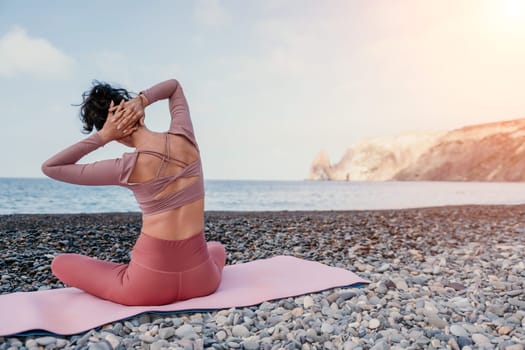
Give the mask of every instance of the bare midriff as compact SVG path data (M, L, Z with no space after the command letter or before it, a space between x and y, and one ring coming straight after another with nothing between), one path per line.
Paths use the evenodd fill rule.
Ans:
M204 198L181 207L156 214L142 215L142 232L150 236L167 240L180 240L188 238L203 231L204 227Z

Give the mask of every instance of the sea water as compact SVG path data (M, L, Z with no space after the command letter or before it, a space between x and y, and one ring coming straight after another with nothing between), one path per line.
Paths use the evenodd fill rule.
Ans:
M243 211L350 210L395 209L455 205L478 204L525 204L525 183L451 182L348 182L220 180L206 180L205 185L206 196L205 211ZM138 212L139 210L131 191L117 186L79 186L67 184L44 178L33 179L27 178L0 178L0 214L37 213L87 213L110 212Z

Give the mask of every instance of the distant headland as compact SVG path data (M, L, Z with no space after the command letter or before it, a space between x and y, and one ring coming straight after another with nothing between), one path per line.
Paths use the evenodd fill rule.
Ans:
M315 180L378 181L491 181L495 182L518 181L525 181L525 118L507 121L468 126L450 131L426 133L411 133L398 136L374 138L364 141L348 150L338 163L331 164L327 153L321 150L311 165L309 179Z

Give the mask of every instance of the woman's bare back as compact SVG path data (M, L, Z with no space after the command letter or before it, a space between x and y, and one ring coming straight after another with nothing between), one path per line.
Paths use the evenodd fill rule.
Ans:
M129 178L127 183L144 183L159 178L177 175L188 165L199 160L199 153L194 144L182 135L159 133L153 139L149 140L148 145L142 149L137 149L138 154L135 166ZM157 214L143 215L143 222L142 231L148 235L163 239L185 239L203 231L204 213L204 198L175 209L168 210ZM180 177L167 186L154 197L157 199L183 189L199 179L196 177Z

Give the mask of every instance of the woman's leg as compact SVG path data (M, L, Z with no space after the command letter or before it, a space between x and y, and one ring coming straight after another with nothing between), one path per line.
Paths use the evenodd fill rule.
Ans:
M51 266L53 274L68 286L79 288L88 293L103 299L126 305L160 305L173 302L178 294L179 284L179 273L164 273L152 270L132 262L128 265L99 260L78 254L62 254L54 258Z
M51 268L54 275L65 284L69 286L78 288L98 297L111 300L114 293L115 289L121 289L128 265L105 261L78 254L62 254L55 257L51 265Z
M207 244L208 250L213 260L219 269L221 273L226 263L226 252L224 247L220 242L210 241L212 242L207 242Z

